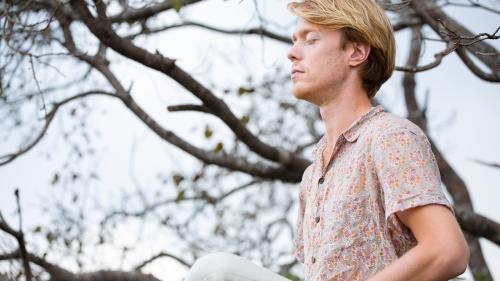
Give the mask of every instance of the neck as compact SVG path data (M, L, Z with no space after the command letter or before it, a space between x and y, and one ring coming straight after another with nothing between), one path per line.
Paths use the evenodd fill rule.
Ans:
M320 106L320 110L321 116L326 128L327 146L333 148L340 134L350 127L350 125L360 117L368 112L372 106L365 92L361 88L360 91L353 91L339 95L338 94L336 99Z

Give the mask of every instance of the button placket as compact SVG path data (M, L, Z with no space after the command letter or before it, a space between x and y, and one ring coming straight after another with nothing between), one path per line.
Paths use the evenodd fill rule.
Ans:
M326 200L324 191L324 187L325 177L329 167L333 166L333 159L340 149L342 145L347 141L342 135L340 135L329 159L327 165L325 165L321 172L321 177L318 179L317 184L318 194L316 206L316 215L314 219L316 225L314 226L319 227L319 223L321 220L321 214L324 207L324 201ZM311 263L313 264L317 261L315 256L318 252L316 244L313 248L313 255L311 258Z

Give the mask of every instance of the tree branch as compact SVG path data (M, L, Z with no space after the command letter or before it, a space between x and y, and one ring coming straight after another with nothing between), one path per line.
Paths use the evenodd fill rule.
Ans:
M496 49L484 41L479 41L474 44L457 48L457 53L464 62L473 72L481 78L485 77L492 82L500 82L500 73L498 66L500 63L500 56L484 56L479 54L488 53L499 53ZM477 36L446 14L436 5L434 1L424 0L412 0L410 5L418 16L440 36L448 43L452 42L456 44L456 40L448 36L446 32L442 32L443 28L448 30L452 30L457 34L464 38ZM465 48L489 68L492 72L490 75L479 70L471 60L466 57L463 48ZM440 21L446 24L440 24Z
M482 237L500 246L500 225L494 221L476 213L466 209L458 206L454 206L455 215L460 226L463 230L478 237Z
M429 137L432 149L436 157L442 180L453 199L455 205L472 213L473 212L472 203L467 189L465 184L448 163ZM415 96L415 73L411 72L406 72L403 78L403 85L404 89L406 106L408 111L408 119L415 123L425 132L427 132L427 121L425 113L426 108L420 109ZM484 274L487 281L492 279L491 274L486 264L479 240L476 236L465 233L471 255L469 262L470 267L473 274ZM420 57L421 45L418 36L420 32L420 28L412 28L412 37L409 56L407 62L407 67L412 67L417 65Z
M118 280L125 281L161 281L152 275L143 273L137 270L135 271L119 271L103 270L92 272L75 274L47 261L44 259L32 254L28 254L30 261L45 269L51 277L50 281L66 281L70 280L75 281L92 281L96 280L103 281L114 281ZM14 252L0 255L0 260L9 260L22 258L19 251Z
M171 112L186 111L196 111L210 114L214 114L208 107L201 105L197 105L187 104L185 105L181 105L169 106L168 105L167 110Z
M19 253L20 253L19 257L22 261L25 272L25 276L27 281L31 281L33 277L31 270L29 258L24 238L24 234L22 231L22 225L20 225L20 230L16 231L9 226L5 220L0 211L0 229L6 232L14 237L17 241L19 245ZM18 210L20 218L20 224L22 224L21 214L19 202L19 194L17 188L15 193L18 206Z
M161 12L173 9L172 1L164 1L159 3L146 7L139 9L129 9L123 12L116 16L110 16L110 23L117 23L141 21L147 20L151 17L155 16ZM182 5L185 6L203 1L204 0L179 0L183 2Z
M173 259L177 261L187 267L189 268L193 265L184 260L172 254L162 252L158 254L143 262L134 269L139 270L141 269L145 266L159 258L166 257L172 258Z
M443 58L454 51L459 47L453 43L448 43L446 49L439 53L435 54L435 61L423 66L410 66L412 67L407 66L403 67L397 66L396 65L395 70L407 72L420 72L429 70L438 66L441 64ZM411 37L414 38L411 40L418 40L418 38Z
M45 135L58 109L63 105L74 100L85 97L91 95L106 95L116 97L114 94L101 91L91 91L89 92L81 93L54 104L52 108L45 118L45 123L42 129L34 139L29 144L22 148L21 148L16 152L0 156L0 159L6 159L0 162L0 166L4 165L12 161L18 157L26 153L32 149Z
M129 41L122 38L116 34L108 23L106 19L98 18L94 18L88 9L87 4L82 0L71 0L70 3L72 7L80 16L89 29L97 38L117 52L146 66L159 71L169 76L197 97L219 117L236 135L245 144L253 151L261 156L284 166L295 172L302 171L309 165L309 161L291 153L271 146L262 142L246 128L245 124L234 115L225 103L191 76L176 65L174 60L169 59L159 54L152 54L143 49L136 46ZM102 16L103 12L98 12L98 15Z
M500 168L500 164L496 163L491 163L480 160L476 160L478 159L474 160L473 158L473 161L478 163L484 165L496 168Z
M187 21L180 24L173 25L155 29L152 29L143 33L144 34L154 33L176 28L192 26L203 28L208 30L213 31L220 33L232 35L256 35L263 36L285 43L291 44L292 42L290 37L280 35L269 31L263 28L239 29L227 30L219 28L209 26L205 24L198 23L189 21Z

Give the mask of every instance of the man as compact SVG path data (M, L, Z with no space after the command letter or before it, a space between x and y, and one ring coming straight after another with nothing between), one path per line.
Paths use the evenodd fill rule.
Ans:
M294 241L294 254L306 267L306 281L327 280L368 280L372 281L447 280L463 273L467 266L469 255L468 248L449 203L443 193L438 169L427 138L419 128L407 120L388 113L381 107L372 107L370 100L393 73L395 62L395 41L391 25L383 10L371 0L306 0L290 3L288 7L291 13L299 17L292 37L294 44L287 57L292 61L293 96L318 106L327 132L313 152L314 162L304 173L300 189L300 203L296 237ZM185 281L219 280L264 281L285 281L286 279L237 256L224 253L213 253L198 260L191 269Z
M468 248L449 203L443 193L437 164L426 136L418 127L407 120L388 113L381 107L372 107L370 100L393 72L395 61L395 41L391 25L383 10L371 0L306 0L288 4L289 11L299 17L292 37L294 44L287 56L292 62L293 93L295 97L317 105L327 132L313 152L314 163L304 173L300 189L300 203L296 237L294 241L294 254L306 267L306 280L447 280L463 273L467 266L469 255Z

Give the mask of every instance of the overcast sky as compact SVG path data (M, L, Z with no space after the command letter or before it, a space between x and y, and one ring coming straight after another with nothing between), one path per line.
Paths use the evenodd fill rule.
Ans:
M478 164L475 160L500 164L500 109L500 84L489 83L476 78L459 60L455 54L448 55L438 68L417 75L417 90L420 101L429 92L428 114L430 134L451 164L463 178L470 192L476 211L500 223L500 169ZM265 73L277 65L291 66L286 57L289 46L255 37L248 39L235 36L216 36L196 28L184 28L180 30L172 30L156 40L158 45L146 45L152 49L158 48L165 56L178 59L178 63L187 70L202 72L206 68L218 75L205 75L221 83L241 79L241 75L250 69L256 73ZM159 165L164 165L162 158L172 157L164 154L166 145L155 137L117 102L101 99L99 109L106 108L106 115L95 115L90 123L99 128L103 133L98 142L105 152L97 163L101 173L99 181L87 191L87 197L101 189L131 186L130 169L130 148L139 142L134 159L138 179L151 177L150 171L157 170ZM59 168L65 156L53 153L50 161L44 160L44 150L54 151L54 145L65 145L58 134L57 125L49 130L45 140L36 148L7 165L0 167L0 209L6 218L15 226L13 193L15 188L20 188L24 207L24 222L26 227L39 224L40 199L49 194L60 194L50 184L54 170ZM152 115L163 119L166 125L185 134L191 133L188 127L174 125L183 123L178 117L169 114L165 119L165 106L171 103L181 103L192 98L167 92L175 92L175 88L165 88L173 85L159 75L142 73L135 70L134 63L123 62L122 79L144 79L140 93L135 95L139 103L147 105ZM215 0L194 5L181 11L181 15L189 20L206 22L230 29L242 26L253 27L256 19L251 20L253 1L230 1ZM401 85L401 73L396 73L382 89L379 95L380 100L397 114L404 114L404 103ZM456 9L461 14L455 18L472 25L471 29L476 32L493 32L499 23L499 16L482 12L478 14L462 9ZM284 26L292 20L285 8L287 1L259 1L259 10ZM245 64L228 67L222 63L209 66L202 63L204 57L223 52L241 53ZM482 241L485 256L495 279L500 279L500 248L487 241ZM164 267L151 267L151 271L163 275L165 280L180 280L185 271L174 264ZM408 33L397 34L398 42L397 64L401 66L406 59ZM0 144L0 154L15 150L15 143L9 142ZM429 45L422 60L432 60L434 46ZM490 42L499 50L499 42ZM166 164L165 169L174 169L173 165ZM170 153L181 156L175 149ZM285 33L291 34L291 27Z

